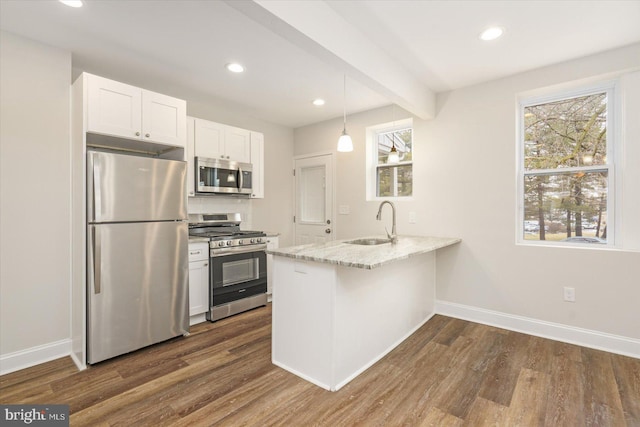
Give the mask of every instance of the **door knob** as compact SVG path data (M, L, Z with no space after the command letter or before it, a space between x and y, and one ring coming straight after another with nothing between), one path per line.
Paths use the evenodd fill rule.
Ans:
M331 232L331 230L332 229L329 228L325 229L325 233L328 234L332 233Z

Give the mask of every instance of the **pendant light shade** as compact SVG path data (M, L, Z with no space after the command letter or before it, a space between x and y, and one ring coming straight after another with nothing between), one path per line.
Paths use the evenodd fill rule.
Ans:
M351 138L346 132L346 130L343 130L343 132L338 141L337 151L342 152L349 152L353 151L353 143Z
M349 152L353 151L353 143L351 137L347 134L346 129L346 73L344 76L343 95L344 95L343 110L343 131L338 141L337 150L339 152Z
M395 147L395 144L393 144L387 158L387 164L394 164L399 163L399 155Z

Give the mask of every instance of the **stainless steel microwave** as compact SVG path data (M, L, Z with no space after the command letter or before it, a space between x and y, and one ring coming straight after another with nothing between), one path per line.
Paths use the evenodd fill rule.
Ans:
M201 195L210 194L243 195L250 196L252 193L252 164L225 160L197 157L195 158L196 192Z

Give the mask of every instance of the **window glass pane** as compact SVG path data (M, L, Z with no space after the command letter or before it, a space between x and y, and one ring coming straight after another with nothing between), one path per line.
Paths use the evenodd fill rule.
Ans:
M524 144L524 164L526 170L563 168L606 164L607 142L606 134L607 114L607 99L606 92L592 95L525 107L524 114L525 139Z
M398 166L397 169L398 191L397 196L402 196L406 197L412 195L412 165L405 165L403 166Z
M547 175L525 175L524 180L524 218L523 231L525 240L565 241L581 243L606 243L607 237L607 206L608 176L607 172L580 172L578 173L562 173Z
M395 168L389 167L383 168L377 168L377 197L390 197L394 195L392 190L393 182L393 169Z
M398 130L387 132L381 132L376 135L378 151L378 164L386 164L388 155L393 145L395 145L396 150L399 154L400 162L412 161L412 129L410 128Z
M305 223L324 223L326 217L325 210L325 166L314 166L312 167L305 167L300 169L300 175L301 189L305 190L299 194L300 212L300 216L299 221Z

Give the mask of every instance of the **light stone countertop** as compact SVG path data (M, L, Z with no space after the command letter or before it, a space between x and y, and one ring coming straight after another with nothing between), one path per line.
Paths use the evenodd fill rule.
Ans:
M416 236L406 236L400 235L396 244L386 243L378 245L360 245L345 243L354 239L340 240L317 244L309 244L289 247L285 247L266 251L269 254L302 260L333 264L342 266L369 269L377 268L386 264L429 252L458 243L462 240L458 238ZM370 236L363 239L378 238L387 238L384 236Z

